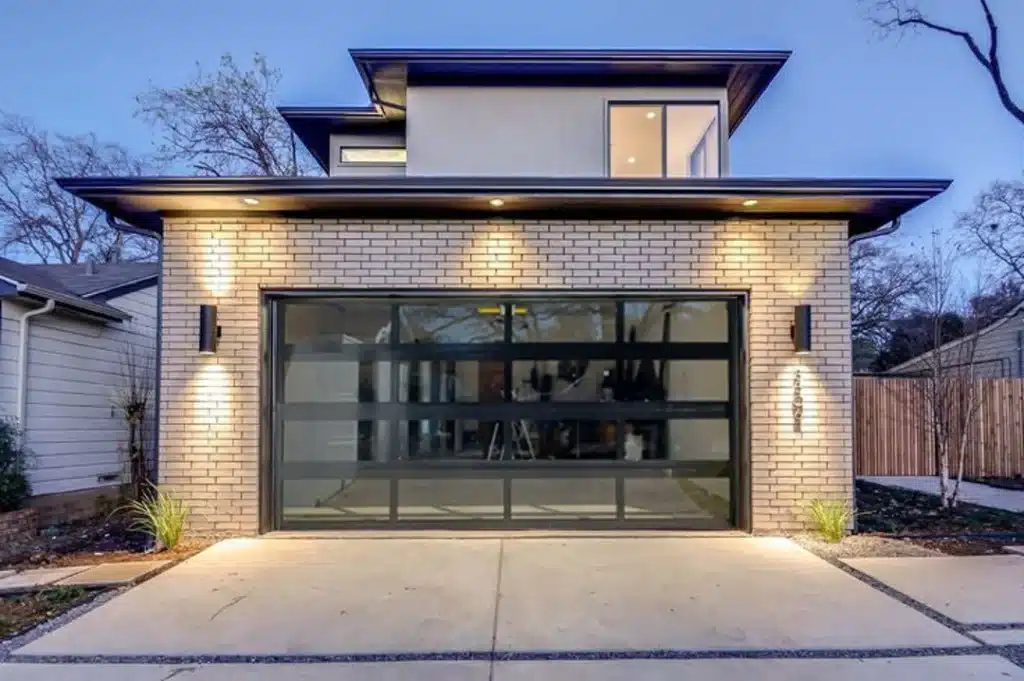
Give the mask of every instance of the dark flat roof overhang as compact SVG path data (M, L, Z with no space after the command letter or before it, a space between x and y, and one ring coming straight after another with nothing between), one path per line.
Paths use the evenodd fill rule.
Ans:
M329 164L329 137L332 132L383 132L385 127L404 133L408 86L506 86L703 87L725 88L729 103L729 131L734 131L791 55L790 51L733 50L614 50L456 49L355 49L349 51L372 103L361 107L279 107L280 113L325 170Z
M711 219L824 219L849 221L851 236L875 230L946 190L950 180L892 179L788 179L724 178L661 180L602 178L327 177L157 178L59 178L59 186L134 226L159 233L162 217L182 215L248 217L288 216L363 219L635 219L664 220ZM492 207L491 199L501 199L504 205Z
M465 85L478 86L499 85L606 86L721 87L727 89L730 106L729 129L734 130L791 55L790 51L733 50L534 49L354 49L349 51L374 104L381 105L384 116L403 118L408 85Z
M358 134L374 133L405 135L405 119L397 120L386 118L380 108L373 106L365 107L278 107L278 111L300 140L323 169L328 172L330 161L330 135L335 132Z

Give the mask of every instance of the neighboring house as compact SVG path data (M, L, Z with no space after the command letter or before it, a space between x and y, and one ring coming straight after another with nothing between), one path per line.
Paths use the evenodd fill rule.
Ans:
M1014 307L1001 318L971 335L942 345L938 350L932 350L888 370L887 374L921 374L935 366L934 358L941 358L941 365L949 367L973 363L975 375L979 378L1024 378L1024 302Z
M95 513L100 497L116 500L117 486L127 481L124 453L128 429L113 405L114 394L122 382L126 348L131 345L139 361L148 357L151 371L155 371L158 263L88 264L69 265L23 264L0 258L0 416L17 419L31 455L29 474L33 495L30 505L39 509L44 523Z
M161 483L192 507L194 531L229 533L326 527L713 528L777 531L803 527L809 502L822 497L852 499L852 399L848 238L876 231L947 188L945 180L730 178L730 138L789 57L788 52L599 50L360 50L351 53L372 102L364 108L282 108L284 117L328 173L328 177L176 178L63 178L59 185L121 220L163 238L160 460Z

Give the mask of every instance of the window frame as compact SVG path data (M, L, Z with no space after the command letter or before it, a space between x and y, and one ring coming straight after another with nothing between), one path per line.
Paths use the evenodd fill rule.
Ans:
M605 144L604 148L605 168L605 178L621 177L612 175L612 145L611 112L614 106L644 106L660 108L661 114L660 118L661 128L661 176L637 177L631 179L693 179L668 175L668 158L667 111L671 106L715 106L715 117L713 125L717 127L717 143L718 173L716 177L723 177L724 139L722 124L722 106L719 100L712 99L672 100L617 99L605 101ZM705 154L708 147L705 143Z
M408 151L406 146L365 146L342 144L338 146L337 165L340 167L349 167L353 166L364 167L406 167L408 162ZM405 154L405 161L399 162L377 161L353 161L344 159L345 152L353 150L359 151L402 150Z

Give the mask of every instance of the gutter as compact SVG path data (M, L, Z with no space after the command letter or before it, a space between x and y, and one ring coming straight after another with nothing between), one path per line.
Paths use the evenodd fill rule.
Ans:
M17 292L21 295L29 296L42 300L65 305L69 308L97 317L104 320L121 322L131 320L131 315L118 311L114 312L114 308L106 305L99 305L77 296L66 295L58 292L28 284L17 284Z
M872 231L854 235L847 240L850 245L858 242L878 237L890 235L898 230L901 224L901 218L898 217L888 224L889 225Z
M105 215L108 226L115 230L125 233L153 238L160 240L162 234L155 230L130 224L117 219L111 212L105 210Z
M25 422L27 395L28 332L29 328L29 320L33 317L50 313L56 308L56 301L50 297L43 307L25 312L19 318L19 344L18 367L17 398L17 423L23 438L26 431Z

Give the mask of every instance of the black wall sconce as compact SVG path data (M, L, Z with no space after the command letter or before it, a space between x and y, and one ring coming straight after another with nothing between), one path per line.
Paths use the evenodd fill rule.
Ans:
M811 305L798 305L794 307L794 320L791 329L791 334L794 346L794 349L797 354L808 354L811 350L812 343L811 324Z
M214 305L208 305L204 304L200 305L199 318L199 353L204 355L215 354L221 333L220 327L217 324L217 307Z

